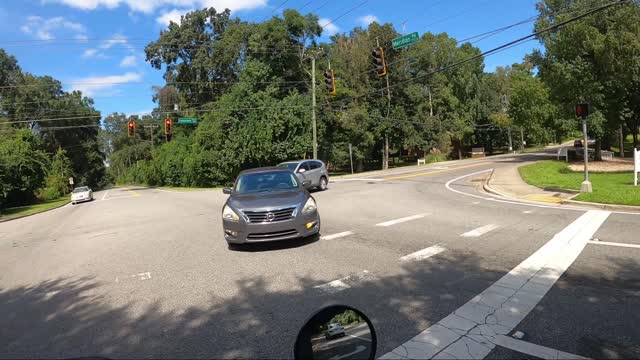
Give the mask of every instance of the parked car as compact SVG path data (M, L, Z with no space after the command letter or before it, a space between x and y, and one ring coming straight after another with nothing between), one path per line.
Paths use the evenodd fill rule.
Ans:
M225 240L232 247L236 247L240 244L291 239L316 235L320 230L320 218L315 200L304 187L310 184L310 180L300 181L293 172L285 168L272 167L251 169L243 171L238 175L233 188L224 188L223 192L230 195L222 209L223 228Z
M583 146L584 140L582 139L576 139L574 142L574 148L582 148ZM595 146L595 140L591 139L588 139L588 145L590 148Z
M71 199L72 205L74 205L78 203L87 201L91 201L94 199L92 189L86 186L81 186L83 187L78 187L73 190L71 194Z
M329 324L328 328L325 332L325 338L328 340L340 337L344 337L346 334L344 328L341 324L337 323L331 323L333 324Z
M308 188L315 188L323 191L328 188L329 177L327 169L324 163L319 160L301 160L297 161L289 161L278 164L278 167L287 168L293 172L294 172L301 182L308 180L311 182Z

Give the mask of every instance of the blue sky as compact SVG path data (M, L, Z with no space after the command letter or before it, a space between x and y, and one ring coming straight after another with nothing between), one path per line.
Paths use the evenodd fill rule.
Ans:
M144 45L157 38L170 19L176 20L188 10L208 6L219 8L230 7L233 15L249 21L260 21L290 8L317 13L325 30L321 41L336 32L347 32L356 26L363 26L374 20L393 23L400 32L404 20L407 32L446 32L458 39L470 37L526 19L537 14L535 7L536 0L414 0L394 1L372 0L30 0L0 2L0 46L17 58L23 70L39 75L50 75L64 83L67 90L78 89L95 99L96 107L104 115L115 111L133 114L149 112L153 107L151 86L163 85L162 71L153 69L144 59ZM540 45L535 40L485 58L485 71L493 71L498 65L508 65L520 61L524 55ZM527 23L473 44L484 51L531 32L534 23Z

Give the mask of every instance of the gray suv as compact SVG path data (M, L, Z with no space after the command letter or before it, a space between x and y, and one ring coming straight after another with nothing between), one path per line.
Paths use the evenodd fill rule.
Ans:
M296 174L298 178L302 182L309 180L310 184L307 188L315 188L323 191L328 188L329 176L325 164L319 160L300 160L298 161L289 161L278 164L278 167L287 168Z

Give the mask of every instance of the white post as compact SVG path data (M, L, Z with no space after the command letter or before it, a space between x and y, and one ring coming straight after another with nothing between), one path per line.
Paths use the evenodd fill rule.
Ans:
M638 172L640 172L640 150L633 149L634 153L634 186L637 186L638 182Z

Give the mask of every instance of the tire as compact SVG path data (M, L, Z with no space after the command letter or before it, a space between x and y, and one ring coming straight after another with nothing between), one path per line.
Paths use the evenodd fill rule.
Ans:
M74 202L70 203L73 205L76 205L76 203Z
M327 190L328 186L328 182L326 177L322 176L320 179L320 182L318 188L320 191L324 191Z

